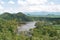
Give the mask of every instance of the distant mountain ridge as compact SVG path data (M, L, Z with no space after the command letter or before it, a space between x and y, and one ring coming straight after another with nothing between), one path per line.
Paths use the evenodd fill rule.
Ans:
M34 15L33 16L45 15L60 15L60 12L25 12L26 15L32 15L30 16Z

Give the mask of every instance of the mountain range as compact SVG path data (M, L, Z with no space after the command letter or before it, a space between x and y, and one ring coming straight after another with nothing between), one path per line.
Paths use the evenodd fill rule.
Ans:
M26 15L32 16L36 16L47 15L60 15L60 12L25 12Z

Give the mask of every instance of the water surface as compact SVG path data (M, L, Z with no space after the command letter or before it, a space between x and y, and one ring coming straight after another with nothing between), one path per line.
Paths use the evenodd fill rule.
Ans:
M18 32L23 31L30 31L28 30L32 29L36 27L35 24L37 22L27 22L26 24L19 27L18 28Z

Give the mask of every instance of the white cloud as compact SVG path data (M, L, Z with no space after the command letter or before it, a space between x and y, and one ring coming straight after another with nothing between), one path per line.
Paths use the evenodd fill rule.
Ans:
M4 4L6 2L0 1L0 4Z
M44 11L55 12L60 12L60 5L39 5L41 6L37 5L35 6L30 6L28 10L28 11L32 12L31 11L35 12L33 11Z
M7 3L11 4L15 4L15 2L14 1L10 1Z
M60 9L59 8L60 8L60 5L55 5L54 2L50 2L49 4L48 0L26 0L26 1L18 0L18 4L20 4L20 5L25 5L25 6L19 7L19 10L17 9L18 11L20 10L20 11L30 11L31 12L31 11L60 11ZM48 5L45 4L47 3ZM32 6L29 6L32 5ZM58 7L59 7L59 8ZM58 9L58 10L57 10Z
M0 5L0 15L4 10L4 9L2 5Z
M24 12L32 12L39 11L43 11L56 12L60 12L60 5L57 5L53 2L48 2L48 0L28 0L22 1L24 0L18 0L17 3L19 4L18 7L12 8L13 7L5 9L4 10L5 13L6 11L9 12L21 12L19 11ZM7 3L11 4L15 4L15 2L14 1L10 1ZM3 9L2 5L1 7L0 5L0 9ZM48 4L48 5L47 6L47 4ZM20 6L19 7L19 5L20 5Z
M0 10L3 9L4 9L0 4Z
M23 5L27 5L25 6L19 7L20 11L27 11L31 12L36 11L43 11L56 12L60 12L60 5L57 5L53 2L48 2L48 0L25 0L27 1L18 0L18 4ZM25 4L26 2L27 4L28 5ZM31 6L30 7L30 5L31 5ZM19 11L19 10L18 9L18 11Z
M44 4L48 1L46 0L28 0L26 1L30 4L36 4L36 5L40 4Z
M23 5L27 6L28 5L43 5L47 2L49 1L47 0L28 0L22 1L24 0L19 0L17 1L19 5Z
M17 3L22 6L26 6L28 3L27 2L22 0L18 0Z
M50 2L50 5L54 5L54 2Z
M37 5L33 6L25 6L16 8L12 9L14 8L10 8L4 11L7 12L5 11L10 12L33 12L42 11L55 12L60 12L60 5Z

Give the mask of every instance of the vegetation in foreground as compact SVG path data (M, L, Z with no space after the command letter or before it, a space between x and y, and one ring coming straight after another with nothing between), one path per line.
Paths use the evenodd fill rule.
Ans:
M58 20L54 18L55 19L51 19L50 17L51 20L48 19L50 18L41 18L43 19L39 18L32 18L34 20L40 20L35 24L36 28L32 29L28 32L22 32L19 34L17 34L17 28L19 24L19 27L21 22L32 21L30 18L32 17L29 17L25 15L22 13L14 14L6 13L1 15L0 16L0 40L60 40L60 28L59 30L60 26L59 27L60 23L60 19L58 17Z

